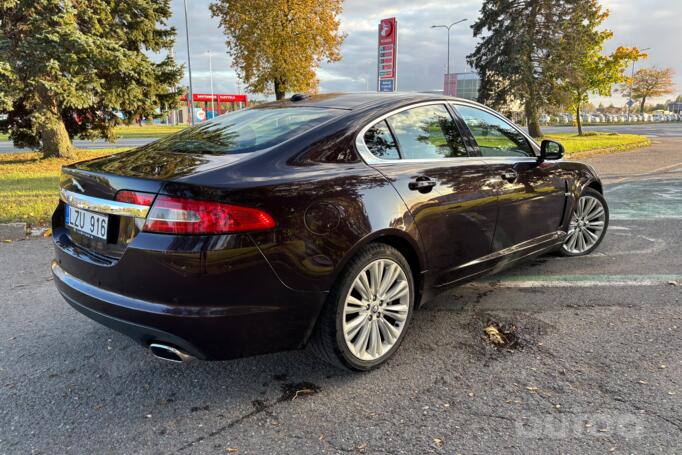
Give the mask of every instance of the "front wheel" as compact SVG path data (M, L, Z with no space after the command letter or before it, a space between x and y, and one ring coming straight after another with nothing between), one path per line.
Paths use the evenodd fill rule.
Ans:
M365 371L380 365L393 355L402 341L411 318L414 305L414 283L408 262L395 248L382 244L369 244L349 264L332 291L319 319L311 344L314 353L327 362L343 368L359 371Z
M607 203L602 194L591 188L586 188L576 203L566 238L559 252L565 256L580 256L589 254L597 248L603 239L606 233L609 221L609 212Z

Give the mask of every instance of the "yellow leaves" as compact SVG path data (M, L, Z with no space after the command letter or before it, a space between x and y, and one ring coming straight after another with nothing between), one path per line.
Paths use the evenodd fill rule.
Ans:
M218 17L226 37L227 51L232 57L238 73L249 86L250 91L272 93L276 79L286 92L307 92L315 90L318 82L314 71L322 61L340 61L340 46L345 37L339 30L339 16L342 10L342 0L301 0L294 2L283 0L245 0L238 2L218 0L210 5L213 16Z
M494 344L500 346L505 345L507 342L506 338L494 325L490 325L486 327L485 326L484 331L490 341Z

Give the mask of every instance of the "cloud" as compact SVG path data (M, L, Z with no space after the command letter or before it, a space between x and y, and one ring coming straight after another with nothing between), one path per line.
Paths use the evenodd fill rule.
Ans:
M399 89L418 91L440 89L446 63L447 33L444 29L431 29L430 25L450 23L466 17L468 22L453 27L451 34L451 71L461 72L467 69L465 58L473 49L476 43L469 28L478 15L483 0L462 0L446 2L442 0L423 0L417 3L413 0L345 0L340 26L348 36L342 47L342 61L331 64L323 64L318 72L321 91L358 91L375 88L377 32L378 21L386 17L397 17L399 26ZM601 0L612 13L604 26L616 34L607 46L607 51L621 45L626 46L651 47L649 60L638 65L672 67L676 70L677 89L682 91L682 58L679 50L682 45L682 36L679 29L679 19L682 15L682 0ZM224 44L224 38L217 19L211 17L208 7L210 0L188 0L194 92L210 91L207 51L213 52L214 91L234 93L237 89L237 80ZM178 31L175 53L179 63L187 62L183 0L173 0L172 7L175 16L169 21ZM623 103L625 98L614 97L610 99L594 99L600 101Z

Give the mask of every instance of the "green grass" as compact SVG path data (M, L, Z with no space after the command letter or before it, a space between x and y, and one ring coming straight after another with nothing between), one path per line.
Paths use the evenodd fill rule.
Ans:
M119 126L115 128L115 134L121 138L129 138L162 137L182 130L188 126L186 125L180 125L176 126L166 125L160 125L144 124L142 127L136 124L128 126ZM0 141L4 141L8 140L8 135L4 134L0 134Z
M58 200L58 191L59 175L61 166L69 163L120 152L126 149L105 149L101 150L78 150L76 158L68 160L53 158L40 160L38 153L0 154L0 223L20 221L26 222L33 226L47 225ZM567 156L618 151L650 145L650 141L646 137L635 135L626 135L603 133L589 135L580 137L574 134L550 134L544 138L556 140L564 144ZM133 129L138 127L128 127Z
M76 157L70 160L54 158L46 159L39 159L39 153L0 154L0 212L0 223L9 222L26 222L33 226L44 225L48 224L54 209L58 201L58 188L61 165L122 151L126 149L101 149L99 150L79 150Z
M632 149L651 145L650 140L644 136L629 134L603 133L596 133L592 132L583 136L571 133L549 134L541 138L554 140L563 144L566 152L566 156L588 154L607 153Z

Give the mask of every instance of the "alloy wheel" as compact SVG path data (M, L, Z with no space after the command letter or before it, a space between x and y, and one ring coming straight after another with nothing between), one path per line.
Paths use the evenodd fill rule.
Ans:
M588 195L584 195L578 200L576 208L572 216L568 233L565 241L563 247L568 253L575 254L581 254L586 252L596 245L603 235L606 222L606 211L601 201L595 197Z
M345 300L342 329L347 347L356 358L366 361L372 361L380 358L390 351L399 339L407 320L410 309L410 285L403 269L398 263L390 259L378 259L367 265L355 278Z

